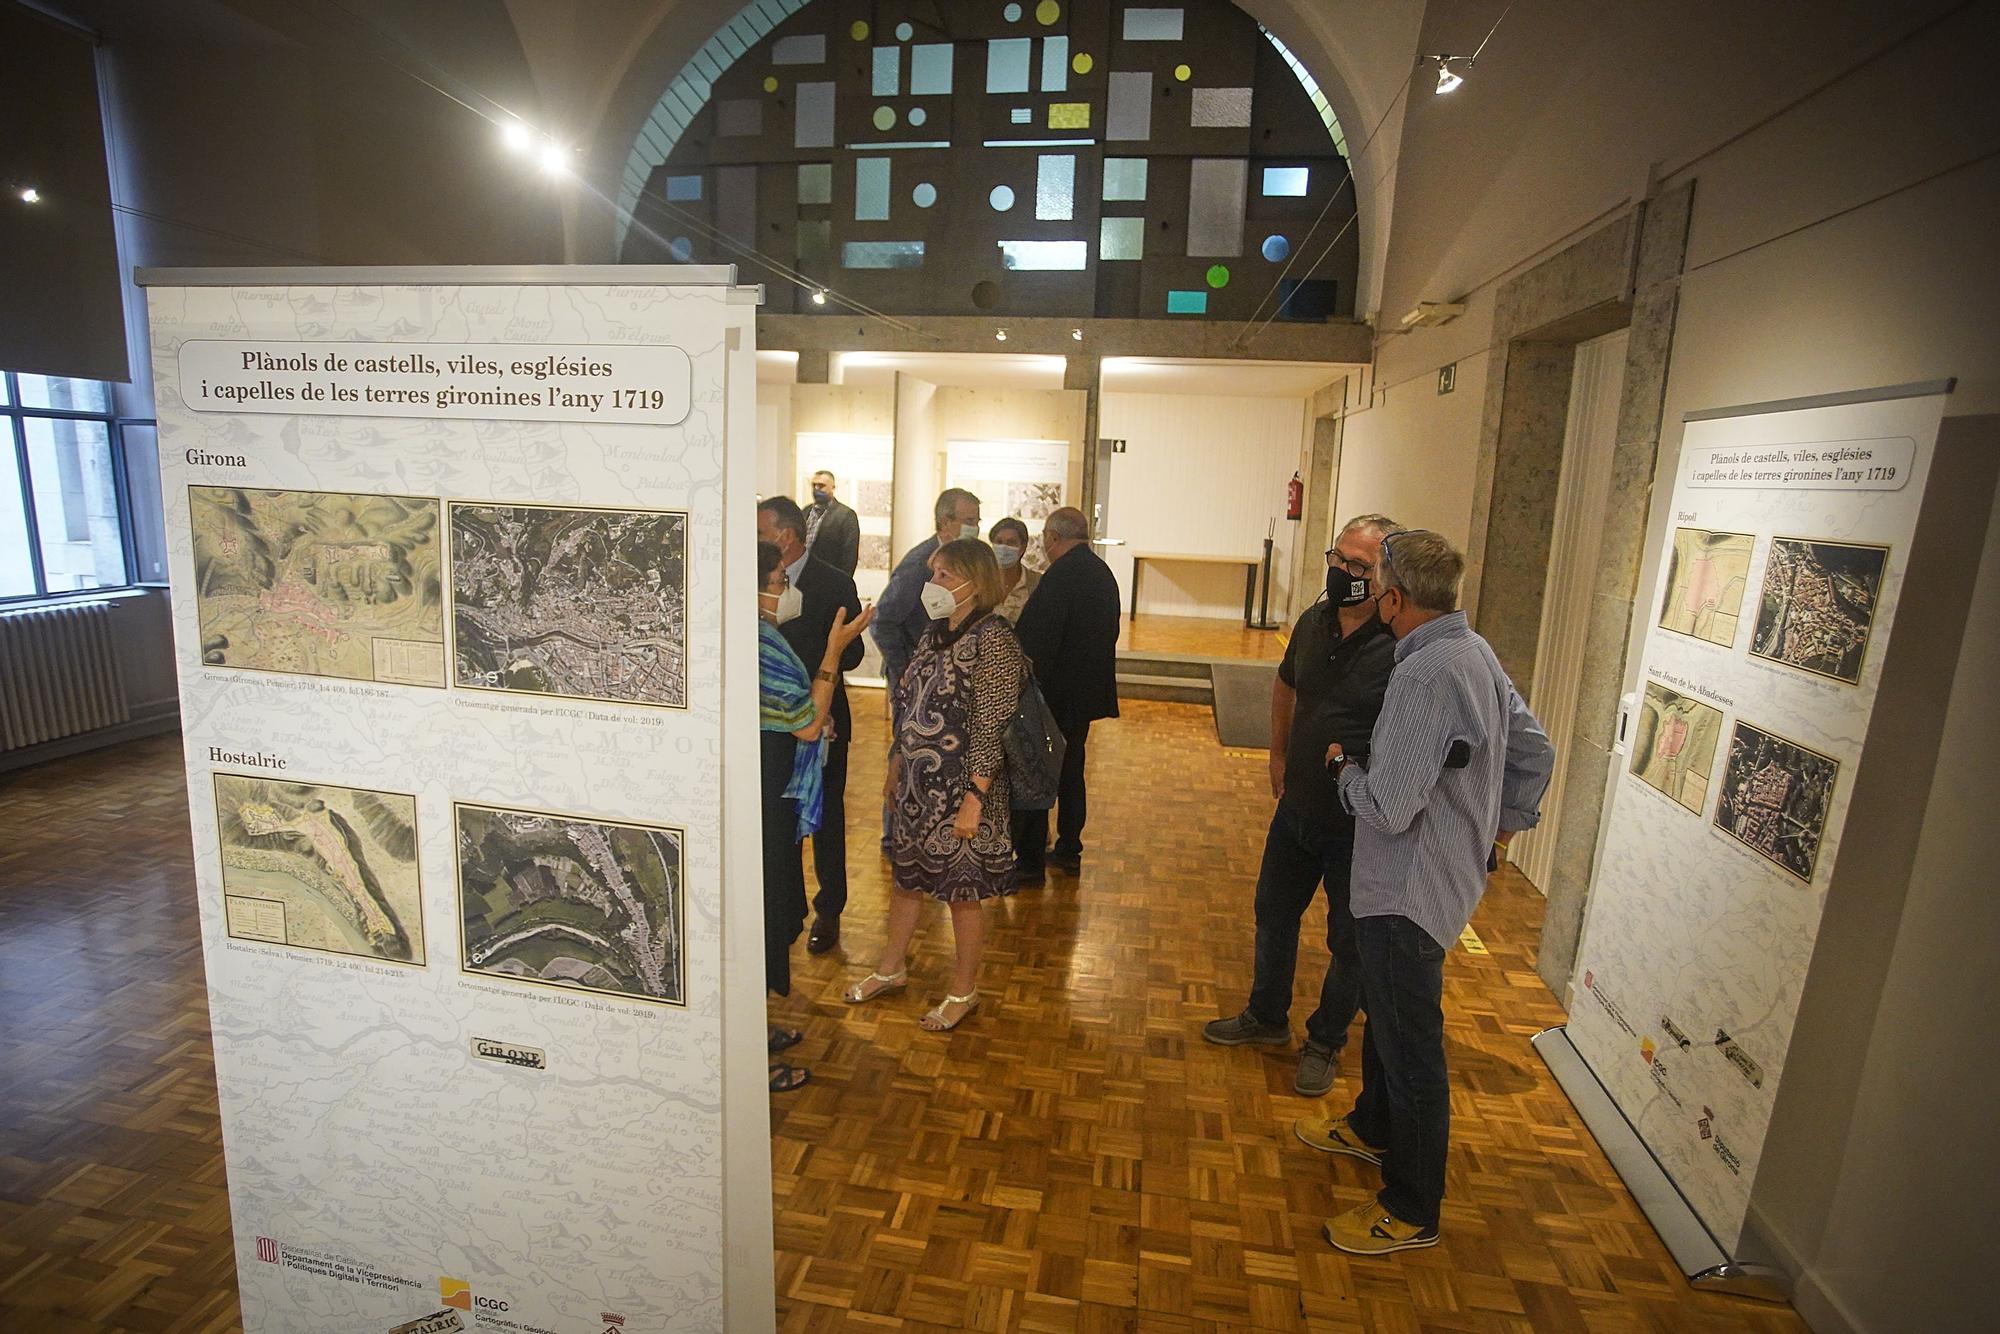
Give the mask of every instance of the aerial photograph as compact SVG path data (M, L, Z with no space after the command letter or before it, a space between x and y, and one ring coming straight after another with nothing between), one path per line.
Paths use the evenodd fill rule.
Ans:
M1857 683L1879 596L1889 548L1781 537L1774 539L1765 572L1762 597L1750 649L1752 655L1852 684Z

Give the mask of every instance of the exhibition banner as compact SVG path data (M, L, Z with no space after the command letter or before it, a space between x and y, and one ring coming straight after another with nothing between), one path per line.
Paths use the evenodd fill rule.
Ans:
M1743 1227L1831 877L1849 826L1849 802L1896 617L1941 417L1942 397L1932 394L1689 421L1656 580L1639 613L1647 618L1638 694L1599 856L1579 958L1568 1036L1626 1118L1723 1250L1733 1254Z
M582 283L571 270L163 272L147 276L193 847L244 1324L252 1334L451 1328L544 1334L770 1328L772 1324L756 765L756 691L751 583L753 308L728 271L679 268Z

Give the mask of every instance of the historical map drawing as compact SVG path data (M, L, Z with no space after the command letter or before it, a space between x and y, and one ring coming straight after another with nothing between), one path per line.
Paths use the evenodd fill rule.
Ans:
M1008 514L1019 519L1032 521L1044 519L1062 504L1062 484L1058 482L1010 482L1006 489Z
M686 705L686 513L454 502L449 506L454 682L467 687L675 707Z
M438 500L417 497L196 486L189 488L197 613L203 664L401 684L435 686L445 685Z
M855 482L853 507L859 516L890 518L892 511L892 483L887 480L864 479Z
M859 538L857 568L863 570L890 570L892 566L890 536L863 534Z
M1753 535L1678 527L1673 542L1659 624L1666 629L1728 647L1734 644L1747 583L1754 540Z
M1633 744L1632 774L1696 814L1702 811L1721 738L1723 714L1716 708L1653 683L1646 684Z
M683 877L682 832L676 829L458 803L455 808L465 971L678 1004L684 1002L682 911Z
M1715 820L1717 826L1800 879L1811 882L1839 768L1833 758L1739 721L1730 743Z
M1753 655L1846 682L1857 682L1880 591L1889 548L1780 537L1773 540L1750 650Z
M422 965L425 961L414 795L219 773L214 776L228 935L232 937Z

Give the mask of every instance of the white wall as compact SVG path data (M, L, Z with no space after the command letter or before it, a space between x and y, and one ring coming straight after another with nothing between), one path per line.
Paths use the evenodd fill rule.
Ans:
M1100 435L1127 440L1127 452L1112 457L1105 535L1123 539L1124 546L1103 549L1129 606L1133 552L1158 552L1259 557L1270 521L1277 519L1272 615L1288 615L1290 560L1297 526L1284 520L1287 482L1299 465L1306 406L1303 399L1162 394L1105 393L1100 402ZM1243 603L1242 567L1147 563L1139 612L1241 619Z
M1380 512L1407 526L1433 529L1463 548L1469 537L1485 379L1491 358L1483 346L1459 360L1455 391L1439 396L1435 368L1419 369L1400 382L1374 385L1371 404L1349 412L1345 421L1334 513L1336 526L1355 514ZM1490 302L1485 323L1467 328L1490 328Z

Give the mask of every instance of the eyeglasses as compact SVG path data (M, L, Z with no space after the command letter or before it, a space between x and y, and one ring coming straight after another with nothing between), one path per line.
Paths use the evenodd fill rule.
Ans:
M1381 565L1385 571L1392 569L1394 564L1392 550L1395 542L1419 534L1429 534L1432 530L1416 529L1406 529L1383 536L1381 546Z
M1347 557L1340 553L1337 548L1327 548L1324 554L1328 567L1337 566L1349 574L1358 577L1365 577L1371 573L1371 566L1364 560Z

